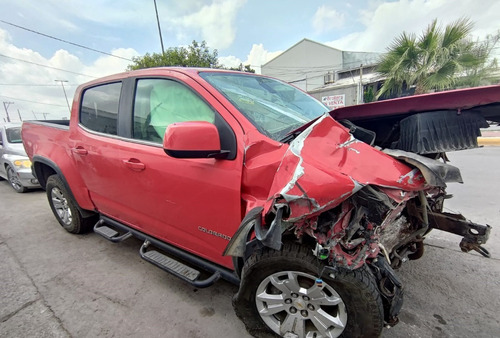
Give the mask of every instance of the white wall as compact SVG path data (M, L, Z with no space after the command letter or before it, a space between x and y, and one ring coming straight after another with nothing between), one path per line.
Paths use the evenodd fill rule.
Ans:
M310 90L324 85L324 75L330 71L338 70L342 68L342 51L315 42L310 40L304 39L274 59L263 65L261 69L261 74L274 77L290 83L304 90Z

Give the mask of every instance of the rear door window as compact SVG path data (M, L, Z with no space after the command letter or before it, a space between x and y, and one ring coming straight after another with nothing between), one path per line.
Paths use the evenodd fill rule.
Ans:
M80 123L87 128L93 131L109 134L116 135L117 133L118 110L122 83L118 82L96 86L85 90L83 94L82 103L80 113Z

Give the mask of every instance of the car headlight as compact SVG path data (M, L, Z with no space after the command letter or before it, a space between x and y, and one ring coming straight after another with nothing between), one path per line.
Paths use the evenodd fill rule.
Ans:
M17 160L13 161L13 163L16 167L21 168L27 168L27 169L31 168L31 164L32 164L30 160L28 159L24 160Z

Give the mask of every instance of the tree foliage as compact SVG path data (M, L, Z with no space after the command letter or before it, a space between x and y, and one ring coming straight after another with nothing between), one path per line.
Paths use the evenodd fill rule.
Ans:
M378 93L377 98L381 96L399 96L404 89L415 88L415 93L419 94L434 90L438 91L460 87L467 87L485 84L491 79L490 74L497 69L496 59L490 60L491 49L498 43L499 35L489 37L483 42L472 40L470 36L473 24L469 19L463 18L448 25L443 29L437 23L436 18L419 37L415 35L404 32L397 38L393 42L381 59L378 69L379 73L386 76L386 80Z
M131 64L126 68L129 70L134 70L146 68L168 66L194 67L219 68L220 66L218 62L218 52L216 48L211 52L205 41L198 43L197 41L193 40L192 44L187 47L173 47L169 48L163 53L147 53L143 56L133 58L133 64Z
M375 98L375 94L373 89L371 86L367 88L369 89L365 89L363 97L363 102L366 103L373 102Z
M243 66L243 65L241 62L240 65L237 67L230 67L229 70L241 71L242 72L255 73L255 70L251 68L252 67L248 64Z
M169 66L192 67L215 68L227 68L219 64L218 57L218 52L215 48L212 52L204 40L200 43L194 40L189 47L173 47L169 48L163 53L147 53L143 56L133 58L133 64L128 65L127 70L136 70L146 68ZM232 67L227 69L232 70L253 73L256 71L249 65L243 65L242 63L237 67Z

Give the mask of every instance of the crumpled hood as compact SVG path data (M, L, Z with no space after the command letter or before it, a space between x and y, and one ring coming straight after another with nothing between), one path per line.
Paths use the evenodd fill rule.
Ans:
M425 181L419 169L413 169L384 153L354 138L346 129L328 115L324 115L311 125L292 141L281 162L269 191L270 195L265 206L266 211L270 210L276 200L282 198L287 202L290 208L289 220L297 219L333 208L367 184L407 191L423 190L426 186Z

